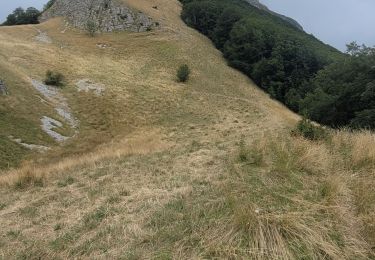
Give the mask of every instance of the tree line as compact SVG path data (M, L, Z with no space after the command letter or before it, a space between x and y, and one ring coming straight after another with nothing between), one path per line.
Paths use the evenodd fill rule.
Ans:
M42 12L35 8L34 7L30 7L26 9L26 10L21 7L16 8L12 13L7 16L6 21L1 25L6 26L18 25L31 24L38 24L39 22L38 18L41 14L43 12L52 6L55 2L55 0L49 0L44 6L43 10Z
M335 127L347 126L365 128L375 128L374 123L375 111L373 102L369 102L375 90L372 70L375 66L374 59L374 49L354 44L349 45L348 53L344 54L320 41L313 36L297 29L286 21L250 5L242 0L180 0L183 4L182 18L186 24L196 29L210 38L217 48L221 50L229 65L242 71L274 98L282 102L294 111L305 115L316 121Z
M309 115L312 119L327 125L336 127L349 126L353 128L362 128L375 129L375 48L371 48L364 45L361 46L354 42L347 45L347 56L339 62L335 62L327 66L316 75L309 83L312 89L300 103L301 109L307 111Z
M8 15L6 21L2 24L5 26L17 25L32 24L37 24L39 23L38 18L41 13L40 12L40 11L33 7L30 7L25 10L23 9L24 8L18 7L12 13Z

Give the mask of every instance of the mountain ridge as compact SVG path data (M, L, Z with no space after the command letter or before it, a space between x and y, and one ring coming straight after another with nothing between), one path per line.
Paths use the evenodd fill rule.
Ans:
M280 14L269 9L266 5L262 4L259 0L243 0L245 1L251 5L258 8L258 9L266 11L280 18L294 26L294 27L299 29L303 31L304 30L302 26L299 22L298 22L292 18L289 17L282 14Z

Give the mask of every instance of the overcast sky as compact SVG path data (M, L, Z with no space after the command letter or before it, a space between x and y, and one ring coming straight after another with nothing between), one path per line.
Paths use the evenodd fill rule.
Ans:
M260 0L271 9L277 12L290 16L299 22L308 33L312 33L318 38L327 43L341 50L345 50L345 44L355 40L360 44L364 43L370 46L375 46L375 0Z
M359 43L365 43L366 45L375 46L375 0L260 0L271 9L282 14L288 15L298 21L308 33L311 33L323 41L332 45L341 50L345 50L345 44L355 40ZM4 21L7 15L14 9L19 6L25 7L33 6L39 9L49 0L0 0L0 21Z

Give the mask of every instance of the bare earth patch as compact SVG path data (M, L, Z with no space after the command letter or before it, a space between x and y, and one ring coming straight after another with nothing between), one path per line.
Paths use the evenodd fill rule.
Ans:
M37 36L36 35L34 39L39 42L43 43L50 44L52 43L52 39L48 36L47 32L45 32L37 28L35 29L38 31L38 35Z

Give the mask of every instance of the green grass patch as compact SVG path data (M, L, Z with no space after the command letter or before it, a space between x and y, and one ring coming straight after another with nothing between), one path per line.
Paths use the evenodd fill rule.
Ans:
M3 135L0 135L0 169L4 169L11 168L19 166L19 165L22 160L30 151L27 149L12 141L7 137Z
M6 66L0 62L0 73L5 81L9 91L9 95L0 97L0 169L4 169L18 166L22 160L32 154L31 151L10 140L9 135L16 139L20 139L25 143L29 144L46 145L53 144L54 140L41 130L40 119L43 115L54 114L54 109L41 101L36 90L33 89L30 82L24 81L23 78L16 74Z
M69 176L68 176L63 179L58 181L57 186L60 187L64 187L72 185L75 181L75 179L73 177Z
M7 205L4 203L0 203L0 211L4 209Z
M20 211L19 212L21 216L29 218L36 218L34 217L38 216L38 208L33 206L27 206L27 207L20 209Z
M96 228L107 216L109 214L108 209L102 206L92 212L88 213L83 219L83 223L85 228L90 230Z

